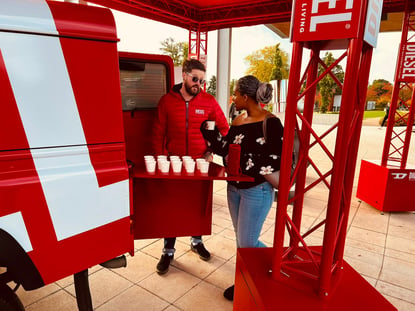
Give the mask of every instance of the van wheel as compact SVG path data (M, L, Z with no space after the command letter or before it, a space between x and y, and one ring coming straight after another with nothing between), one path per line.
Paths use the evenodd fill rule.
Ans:
M24 307L21 302L17 295L10 288L10 287L5 284L0 284L0 310L5 311L24 311Z

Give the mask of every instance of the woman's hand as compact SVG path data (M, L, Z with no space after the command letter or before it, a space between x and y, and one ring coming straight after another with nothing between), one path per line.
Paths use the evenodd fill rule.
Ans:
M213 154L209 151L207 151L204 155L204 159L208 162L212 162L213 160Z

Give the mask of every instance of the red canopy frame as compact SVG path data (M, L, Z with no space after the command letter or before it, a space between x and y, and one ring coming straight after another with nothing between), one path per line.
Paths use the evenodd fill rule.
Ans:
M202 1L188 0L87 0L90 2L131 14L165 23L191 30L208 31L226 28L285 22L289 22L291 19L292 0L206 0ZM405 0L383 0L383 13L396 12L403 12L405 8Z

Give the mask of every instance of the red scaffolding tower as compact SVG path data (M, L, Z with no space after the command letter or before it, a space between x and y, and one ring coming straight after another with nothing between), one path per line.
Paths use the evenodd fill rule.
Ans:
M415 110L412 104L414 100L415 66L415 4L407 0L403 22L401 42L399 49L398 59L395 74L395 80L390 107L383 151L381 161L375 160L362 160L357 193L357 197L378 209L382 211L415 211L415 197L402 195L404 193L412 193L415 189L415 166L407 163L411 138L413 127ZM411 95L410 99L404 97L404 89ZM406 126L398 126L404 124Z
M207 39L208 35L207 31L202 31L199 29L190 29L189 32L189 58L197 59L201 61L206 67L207 65Z
M304 1L296 1L293 8L292 33L293 48L284 125L284 138L273 248L238 249L236 273L234 310L396 310L393 306L361 276L343 260L345 242L355 169L373 47L376 43L382 8L382 1L371 0L351 1ZM338 123L322 134L312 124L317 83L327 75L331 76L343 91ZM303 211L307 206L305 195L309 190L321 191L318 186L326 187L327 198L326 217L308 230L303 222ZM322 60L319 54L329 49L345 50L336 62L328 67ZM291 177L292 154L295 130L298 134L301 144L298 163ZM343 83L336 78L331 70L341 62L346 62L345 78ZM301 67L304 48L310 49L310 59L303 73ZM334 149L324 143L327 135L337 135ZM323 151L329 163L316 162L314 158ZM289 190L295 182L295 196L289 200ZM304 99L304 108L302 112L296 107L300 99ZM323 74L318 74L318 66L323 68ZM289 237L284 244L286 232Z

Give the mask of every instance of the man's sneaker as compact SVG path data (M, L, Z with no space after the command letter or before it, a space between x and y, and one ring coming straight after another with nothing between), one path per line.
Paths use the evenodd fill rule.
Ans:
M161 275L166 273L167 272L168 272L170 264L174 257L174 255L163 254L160 259L160 260L157 265L156 270L157 268L157 273Z
M199 255L199 257L203 260L208 261L211 257L211 255L209 251L205 248L203 243L201 242L195 245L191 244L191 250Z
M234 285L231 286L225 290L223 294L225 298L231 301L235 300L234 299Z

